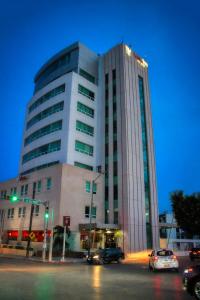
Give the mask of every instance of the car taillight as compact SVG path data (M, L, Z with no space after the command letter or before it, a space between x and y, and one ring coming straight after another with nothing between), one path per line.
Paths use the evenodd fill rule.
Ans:
M158 259L158 257L156 255L154 258L154 261L157 261Z
M189 269L186 269L185 268L184 273L189 273L193 272L193 269L191 268L187 268Z
M172 259L176 260L178 258L174 255L173 254Z

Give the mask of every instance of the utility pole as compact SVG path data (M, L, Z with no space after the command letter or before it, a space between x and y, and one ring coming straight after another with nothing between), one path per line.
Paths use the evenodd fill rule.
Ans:
M29 257L29 253L30 243L31 241L30 234L32 230L32 222L34 209L34 205L32 202L31 207L30 217L29 226L28 238L26 252L26 257ZM36 186L36 182L34 182L33 185L32 199L35 199Z
M90 215L89 222L89 233L88 248L88 256L90 255L91 245L91 238L92 222L92 214L93 202L94 186L94 185L96 181L100 176L104 174L105 173L100 173L93 181L92 179L92 184L91 199L90 206L89 217Z
M66 236L66 225L64 225L63 240L63 248L61 261L64 262L65 260L65 250Z
M52 260L53 243L54 224L54 210L52 207L51 222L51 234L50 238L49 253L49 262L53 261Z
M44 233L43 246L43 250L42 255L43 263L46 259L46 255L47 241L47 232L48 226L49 210L49 202L46 202L45 205L45 209L44 224Z

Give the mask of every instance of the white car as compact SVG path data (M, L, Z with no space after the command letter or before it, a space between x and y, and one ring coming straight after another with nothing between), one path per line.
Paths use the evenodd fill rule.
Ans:
M172 269L178 272L179 270L179 264L176 256L174 255L172 250L166 249L156 249L158 250L153 250L151 254L149 256L149 270L153 271L165 269Z

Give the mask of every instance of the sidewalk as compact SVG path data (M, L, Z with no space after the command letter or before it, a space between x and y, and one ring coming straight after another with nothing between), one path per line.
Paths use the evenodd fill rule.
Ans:
M64 261L61 261L61 257L53 257L52 261L50 262L48 261L48 257L44 262L41 257L30 257L28 258L23 256L15 255L10 255L0 254L0 258L6 258L19 260L30 261L45 263L53 264L57 263L56 264L75 263L77 263L81 264L86 262L87 261L83 258L74 258L66 257Z

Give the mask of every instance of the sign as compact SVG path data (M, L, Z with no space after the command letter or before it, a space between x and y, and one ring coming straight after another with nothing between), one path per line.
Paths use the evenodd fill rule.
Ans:
M70 225L70 216L63 216L63 226L65 226L69 227Z
M36 236L35 235L32 231L29 235L30 239L33 240L34 240Z

